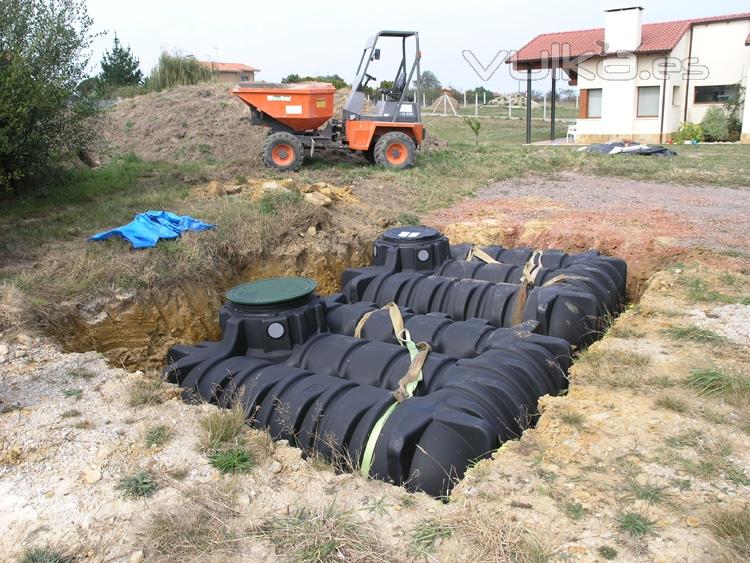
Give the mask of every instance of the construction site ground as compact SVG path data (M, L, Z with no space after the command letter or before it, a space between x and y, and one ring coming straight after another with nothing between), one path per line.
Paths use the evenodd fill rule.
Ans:
M102 123L101 170L78 170L68 191L16 201L0 211L0 559L12 561L43 550L88 561L651 561L736 561L750 558L750 290L750 148L737 145L680 147L676 159L589 155L564 147L523 147L523 122L487 119L476 147L474 135L459 118L428 118L432 138L413 170L398 174L369 167L361 156L320 154L291 177L272 174L256 158L264 134L242 121L245 111L218 86L202 86L120 101ZM452 241L581 251L592 248L627 259L629 305L594 345L576 354L567 395L543 398L540 424L471 468L446 502L344 472L285 443L273 443L266 433L236 424L232 411L183 403L176 389L158 378L168 346L219 337L217 314L224 290L239 282L276 275L306 275L315 278L324 294L336 291L341 270L368 262L371 242L388 226L415 221L441 229ZM195 233L138 253L117 240L99 244L85 242L88 235L129 221L135 212L161 208L217 223L216 232ZM223 444L252 454L245 472L224 474L211 463L218 425L228 429Z

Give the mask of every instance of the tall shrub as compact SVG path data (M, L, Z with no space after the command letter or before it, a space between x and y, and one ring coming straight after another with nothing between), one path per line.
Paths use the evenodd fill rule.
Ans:
M729 131L727 114L723 109L716 107L710 107L707 112L701 123L701 127L704 133L706 141L713 142L727 141L729 135Z
M180 85L190 85L211 80L212 76L211 70L192 57L182 55L178 53L171 53L163 51L156 66L152 70L147 81L148 88L155 91L159 91Z
M93 22L88 16L84 0L0 0L0 192L10 190L17 193L31 184L34 178L41 175L65 153L84 148L91 134L89 117L93 111L92 101L79 93L78 86L85 77L92 37L88 32Z

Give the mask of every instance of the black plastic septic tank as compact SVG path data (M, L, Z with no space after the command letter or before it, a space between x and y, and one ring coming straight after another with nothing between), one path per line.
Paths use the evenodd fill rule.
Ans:
M392 271L432 271L451 257L451 250L448 238L435 229L423 226L395 227L386 231L373 243L373 266L387 266Z
M227 301L220 310L219 319L224 341L233 340L241 351L256 357L271 359L284 359L295 346L303 343L312 335L326 330L325 304L315 292L317 285L312 279L297 277L282 277L249 282L230 289L226 294Z

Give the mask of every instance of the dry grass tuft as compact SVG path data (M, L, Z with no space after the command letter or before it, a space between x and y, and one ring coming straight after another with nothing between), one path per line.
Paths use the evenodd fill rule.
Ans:
M644 374L644 370L651 365L651 356L639 353L601 347L596 347L585 352L574 366L577 372L587 380L591 382L619 388L623 387L636 388L649 383Z
M165 378L157 371L148 371L141 377L130 383L128 390L128 402L130 406L144 406L161 404L166 400L166 393Z
M21 325L23 317L23 311L24 297L21 291L13 285L6 283L0 283L0 332L16 329Z
M149 556L158 556L160 561L179 562L207 555L228 555L237 550L242 535L237 532L240 525L236 519L239 514L235 508L237 489L235 481L226 480L216 484L186 489L178 481L172 480L167 485L180 491L183 500L178 506L155 512L144 532L146 539L146 550Z
M231 445L237 445L243 432L247 427L247 419L245 411L241 403L237 402L230 409L216 410L208 414L202 419L200 423L204 433L201 445L204 452L212 453Z
M655 405L660 408L673 411L679 413L685 413L688 409L688 404L681 399L675 397L669 396L663 396L656 400Z
M339 510L332 504L326 508L313 511L303 508L290 516L273 518L258 528L256 534L268 540L275 546L277 553L290 556L294 561L317 562L336 562L340 561L355 562L390 561L397 560L372 527L359 521L352 513Z
M717 537L724 541L725 545L736 555L736 561L750 559L750 507L745 507L740 509L716 511L711 518L710 525L711 529Z
M542 542L539 536L516 521L512 521L508 516L485 505L469 504L465 503L456 507L455 511L438 520L441 531L451 530L450 536L445 535L439 550L440 560L478 561L495 562L536 563L549 560L550 554L548 549Z

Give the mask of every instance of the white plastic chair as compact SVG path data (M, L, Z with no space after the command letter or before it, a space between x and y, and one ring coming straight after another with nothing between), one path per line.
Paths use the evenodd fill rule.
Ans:
M571 141L571 139L574 144L576 141L577 129L577 125L573 124L575 125L569 125L567 130L566 141L567 142Z

